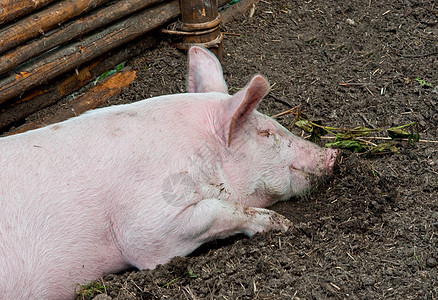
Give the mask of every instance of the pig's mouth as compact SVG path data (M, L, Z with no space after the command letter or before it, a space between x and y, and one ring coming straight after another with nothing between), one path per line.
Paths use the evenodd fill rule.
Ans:
M335 163L336 163L338 151L337 150L328 148L323 151L321 156L303 163L303 161L299 161L295 164L293 163L288 166L286 171L287 173L288 179L282 183L283 188L272 189L271 195L276 197L276 201L284 201L294 197L300 197L308 195L312 191L318 189L329 177L332 174Z
M300 197L304 196L309 195L311 191L318 189L321 185L329 179L331 173L331 169L324 172L323 171L319 172L311 173L305 171L301 169L298 169L291 165L289 168L291 179L291 189L292 193L289 197Z

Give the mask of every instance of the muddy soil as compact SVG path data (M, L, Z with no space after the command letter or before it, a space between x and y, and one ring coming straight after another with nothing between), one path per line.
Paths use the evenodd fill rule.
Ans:
M129 299L415 299L438 299L438 143L420 142L413 146L401 142L399 153L367 157L344 149L333 177L307 196L275 205L273 209L289 218L295 224L288 232L261 234L250 239L240 236L207 244L188 257L178 258L153 270L133 271L103 277L88 295L85 291L78 299ZM431 0L414 1L400 0L338 1L313 0L307 1L259 1L252 17L243 18L225 25L222 31L234 34L225 36L223 64L224 74L232 94L242 87L254 73L265 74L273 89L258 109L270 116L300 104L307 117L333 127L352 128L359 126L386 128L416 121L421 140L438 141L438 4ZM185 92L186 56L163 42L160 46L128 63L137 70L137 80L109 105L127 103L158 95ZM56 105L29 118L34 120L63 107ZM278 120L290 129L294 117L286 116ZM301 136L301 131L294 128L293 132ZM320 140L322 145L329 140Z

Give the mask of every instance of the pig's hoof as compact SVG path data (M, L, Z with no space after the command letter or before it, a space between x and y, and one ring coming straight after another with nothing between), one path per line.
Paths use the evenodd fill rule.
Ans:
M256 208L258 214L257 214L254 226L254 232L262 232L278 230L279 231L286 232L292 224L292 222L280 214L270 210L264 209Z
M285 232L292 226L292 222L288 219L282 215L274 212L275 213L271 216L273 225L274 224L277 224L278 228L280 231Z

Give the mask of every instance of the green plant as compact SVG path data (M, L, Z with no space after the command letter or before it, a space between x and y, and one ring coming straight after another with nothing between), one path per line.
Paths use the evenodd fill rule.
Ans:
M106 78L119 71L123 69L125 65L125 62L122 62L113 69L105 72L95 79L93 83L95 84L93 85L97 84L97 82Z
M81 297L81 299L85 299L87 297L91 297L95 295L96 294L101 294L105 292L106 287L98 282L93 282L88 284L82 285L78 284L79 287L79 291L77 291L77 295Z
M306 132L310 133L310 141L315 141L328 134L332 135L333 141L326 144L326 147L332 147L349 150L367 155L372 155L388 153L398 153L397 141L401 139L405 140L412 145L419 141L419 134L414 132L416 123L414 122L408 124L390 128L385 130L380 128L372 129L365 127L356 127L352 129L331 127L322 125L322 121L312 121L305 117L299 110L295 108L284 113L281 113L273 117L282 116L288 114L295 114L295 119L293 125L301 129ZM371 133L386 132L389 137L370 137ZM372 142L369 140L384 140L381 142Z
M180 277L176 278L163 285L162 288L168 287L170 285L174 282L180 279L178 278Z
M414 256L418 263L420 263L420 261L418 257L415 248L413 253L414 255Z
M192 271L194 270L189 270L187 273L190 278L197 278L198 276Z
M427 82L427 81L420 78L421 77L416 77L415 80L419 83L421 87L431 87L434 85L431 83Z

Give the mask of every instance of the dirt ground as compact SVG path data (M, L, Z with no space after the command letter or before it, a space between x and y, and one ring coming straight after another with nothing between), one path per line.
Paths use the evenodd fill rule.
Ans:
M96 283L93 294L77 296L80 299L116 299L400 299L438 299L438 143L420 142L413 147L406 143L400 145L400 153L366 157L344 149L332 178L308 196L275 205L271 208L287 217L295 224L288 232L257 235L251 239L241 236L204 245L189 257L175 259L152 270L132 271L106 276ZM300 104L306 115L329 126L348 128L359 126L385 128L416 122L421 140L438 141L438 4L433 0L412 1L408 0L331 1L321 0L260 1L256 6L253 17L240 19L224 26L223 31L234 35L225 35L223 69L231 94L242 88L254 73L265 74L273 88L258 110L273 115ZM137 70L137 80L110 104L127 103L158 95L185 92L186 56L163 42L159 47L128 63ZM289 128L294 117L286 116L278 120ZM39 118L50 112L46 109L28 119ZM432 84L422 86L416 78ZM292 129L295 134L302 134L300 130Z

